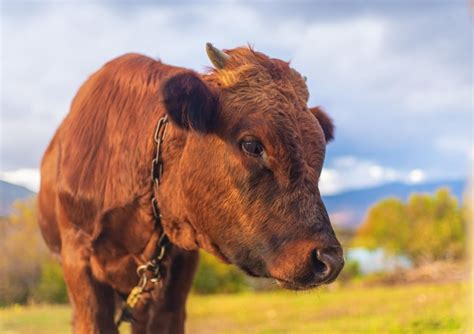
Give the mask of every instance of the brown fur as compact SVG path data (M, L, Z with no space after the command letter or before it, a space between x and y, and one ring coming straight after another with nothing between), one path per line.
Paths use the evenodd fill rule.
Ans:
M256 276L273 277L288 288L308 288L316 285L312 255L315 249L329 249L342 260L342 252L333 232L317 186L323 162L326 141L332 139L332 122L320 109L313 115L307 107L308 91L302 77L285 62L270 58L249 48L227 50L231 58L225 69L200 75L188 70L170 66L138 54L128 54L111 61L87 80L75 97L70 112L58 130L44 156L41 168L42 179L39 197L40 225L46 242L54 252L60 253L65 277L74 311L75 333L116 332L113 320L115 294L126 295L137 282L136 268L151 256L157 236L149 200L156 192L163 217L162 224L173 245L167 260L167 274L162 288L152 294L150 302L141 304L135 315L139 321L133 332L159 332L178 333L184 331L185 303L197 262L197 249L202 248ZM159 189L153 189L150 177L150 168L155 149L153 135L157 122L167 112L171 120L163 146L164 175ZM257 136L265 148L266 160L248 156L240 150L240 141L246 135Z

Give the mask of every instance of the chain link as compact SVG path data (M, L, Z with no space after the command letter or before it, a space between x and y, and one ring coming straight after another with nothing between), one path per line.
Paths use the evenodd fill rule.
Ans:
M139 282L131 291L127 298L120 315L116 322L118 327L122 321L134 322L133 309L136 306L149 281L154 287L162 278L162 262L165 256L169 241L161 225L161 215L155 195L155 188L160 185L163 171L163 163L161 155L161 150L168 121L166 114L164 117L160 118L155 131L154 138L156 145L156 151L154 159L152 160L151 173L151 178L153 186L153 195L151 201L152 210L155 222L155 228L161 228L161 233L156 245L155 250L150 260L137 268L137 274L139 277Z
M154 140L157 146L155 157L152 161L151 174L151 178L156 186L160 184L163 171L163 163L161 155L161 144L162 144L168 120L166 115L159 120L154 136Z

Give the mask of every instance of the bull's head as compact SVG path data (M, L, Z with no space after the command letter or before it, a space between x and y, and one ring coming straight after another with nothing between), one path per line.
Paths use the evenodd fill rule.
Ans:
M304 78L284 61L270 58L247 47L221 51L208 44L207 52L215 68L205 75L199 75L191 71L181 72L168 79L162 90L167 112L172 122L163 158L168 162L160 192L165 229L173 242L186 249L203 248L228 262L234 263L250 275L274 278L286 288L305 289L333 281L344 265L342 250L332 228L318 188L318 183L324 160L326 143L333 138L333 125L329 117L319 108L308 108L307 103L309 95Z

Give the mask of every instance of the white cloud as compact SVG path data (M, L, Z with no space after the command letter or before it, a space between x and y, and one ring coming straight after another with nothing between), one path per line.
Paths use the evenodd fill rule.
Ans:
M329 195L338 193L345 190L371 187L390 182L420 183L426 179L426 173L420 169L416 169L408 171L401 171L393 168L380 165L372 161L360 159L353 156L342 156L334 159L329 167L323 169L319 183L320 192L324 195Z
M424 172L422 170L418 169L415 169L411 171L408 176L408 179L410 183L419 183L425 180L426 177Z
M31 190L36 192L39 190L40 180L40 174L38 169L28 168L24 168L16 170L8 171L0 171L0 179L1 179L7 182L23 186Z

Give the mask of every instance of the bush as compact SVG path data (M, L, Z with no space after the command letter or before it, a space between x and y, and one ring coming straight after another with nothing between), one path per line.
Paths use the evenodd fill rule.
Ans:
M33 291L33 299L38 302L55 303L67 303L68 299L67 290L62 271L60 264L53 260L48 260L43 263L41 270L41 275L38 283Z
M193 292L201 294L222 293L234 293L247 290L250 288L247 280L244 274L242 273L236 268L234 266L225 264L213 256L204 252L200 252L200 262L193 284Z

